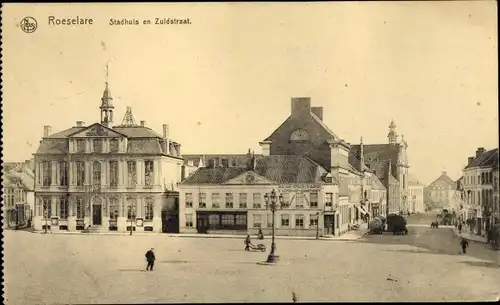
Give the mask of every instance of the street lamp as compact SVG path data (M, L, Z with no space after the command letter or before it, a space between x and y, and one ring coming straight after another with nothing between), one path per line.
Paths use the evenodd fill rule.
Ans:
M132 204L130 204L129 207L130 219L130 236L132 236L133 230L133 222L135 218L136 215L135 210L136 207Z
M266 193L264 196L266 207L266 209L270 209L272 213L272 240L271 251L267 259L267 263L276 263L280 257L275 253L277 252L276 248L275 237L275 213L278 208L282 209L288 206L288 203L285 202L281 193L278 197L274 189L270 193Z
M321 214L324 214L324 211L318 211L316 214L317 218L316 221L317 219L316 228L316 238L318 241L319 237L319 218Z

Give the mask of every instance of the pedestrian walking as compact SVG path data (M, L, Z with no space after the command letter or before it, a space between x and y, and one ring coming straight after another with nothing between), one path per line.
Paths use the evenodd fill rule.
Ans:
M467 249L469 245L468 244L467 240L464 238L462 238L461 243L460 242L462 248L463 254L466 254Z
M247 236L244 242L245 244L245 250L248 251L250 250L250 243L251 245L250 235L247 235Z
M460 235L462 231L462 224L458 224L458 229Z
M154 248L151 248L151 249L147 251L145 255L147 262L146 272L147 271L153 271L154 264L155 260Z

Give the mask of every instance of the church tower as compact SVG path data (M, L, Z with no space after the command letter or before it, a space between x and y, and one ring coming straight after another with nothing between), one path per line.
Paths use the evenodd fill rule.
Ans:
M100 108L101 112L101 124L110 127L113 122L113 111L114 107L112 103L113 97L112 99L111 93L109 89L108 82L108 64L106 67L106 76L105 89L103 93L103 95L101 99L101 104Z
M389 132L387 137L388 137L389 144L393 144L393 145L397 144L398 135L397 134L395 130L396 126L396 125L394 122L394 120L391 120L391 122L389 126Z

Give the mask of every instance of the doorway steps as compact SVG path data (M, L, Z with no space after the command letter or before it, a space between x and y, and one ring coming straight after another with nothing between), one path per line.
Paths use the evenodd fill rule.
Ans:
M82 230L82 233L100 233L101 231L101 226L98 226L92 225L86 228L87 229Z

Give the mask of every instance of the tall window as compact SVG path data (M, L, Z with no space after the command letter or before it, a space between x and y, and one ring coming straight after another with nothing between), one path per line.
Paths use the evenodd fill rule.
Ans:
M110 186L116 187L118 184L118 161L109 161L110 180Z
M281 227L288 227L290 224L290 219L289 215L281 215Z
M78 219L83 219L85 216L85 210L84 203L82 198L76 198L77 218Z
M50 186L52 181L51 181L52 176L51 169L51 162L49 161L43 161L42 164L42 170L43 182L43 186Z
M247 224L247 215L245 214L243 215L236 215L236 217L235 221L236 225L242 225L246 226Z
M110 152L118 152L119 150L119 144L118 139L111 139L109 143Z
M103 144L102 139L94 139L93 142L93 151L98 153L102 153L103 151Z
M65 195L64 197L60 197L59 206L59 215L61 219L67 219L69 214L69 210L68 199Z
M86 151L86 143L85 139L79 139L76 141L77 147L77 152L82 153Z
M145 185L147 186L151 186L154 184L153 167L153 161L149 160L148 160L144 162L145 166Z
M303 208L304 196L304 194L298 193L297 193L295 197L296 203L296 208Z
M93 179L92 179L94 187L95 186L100 186L101 184L101 163L97 161L96 160L93 164L92 171L92 175Z
M220 198L219 193L212 193L212 208L220 208Z
M318 224L318 216L315 214L310 214L310 216L309 221L310 219L309 226L311 228L315 228Z
M295 215L295 227L298 228L304 228L304 216L302 215Z
M110 198L110 203L109 216L111 220L117 220L117 219L119 216L119 208L118 199L116 198Z
M326 193L325 200L325 206L330 207L334 206L333 205L333 194L331 193Z
M253 217L253 228L261 228L262 218L263 217L259 214L254 214Z
M154 202L153 198L146 198L145 207L145 220L148 221L152 221L154 216Z
M185 196L186 196L185 199L185 204L186 208L192 208L193 206L193 198L192 193L186 193Z
M233 194L231 193L226 193L226 198L225 207L228 208L233 208Z
M67 186L68 184L68 165L66 161L63 161L59 162L59 185L62 186Z
M206 193L199 193L199 208L206 208Z
M43 212L44 218L50 218L52 215L52 209L51 203L52 205L51 198L49 197L44 197L43 200Z
M311 208L316 207L318 207L318 193L310 193L310 206Z
M185 215L186 225L184 226L189 227L193 227L193 215L191 214L187 214Z
M267 226L268 228L272 228L273 216L273 215L274 214L271 213L267 214Z
M253 193L253 208L261 208L261 194L259 193Z
M127 219L130 220L136 218L136 214L137 200L134 198L127 198Z
M85 162L83 161L77 161L76 164L76 169L77 173L76 176L77 182L77 186L83 186L85 182Z
M221 215L221 224L223 225L230 226L234 225L235 219L233 214L225 214Z
M247 194L245 193L240 193L239 196L239 208L247 208Z
M135 187L137 183L136 165L136 161L127 161L127 186L130 187Z

